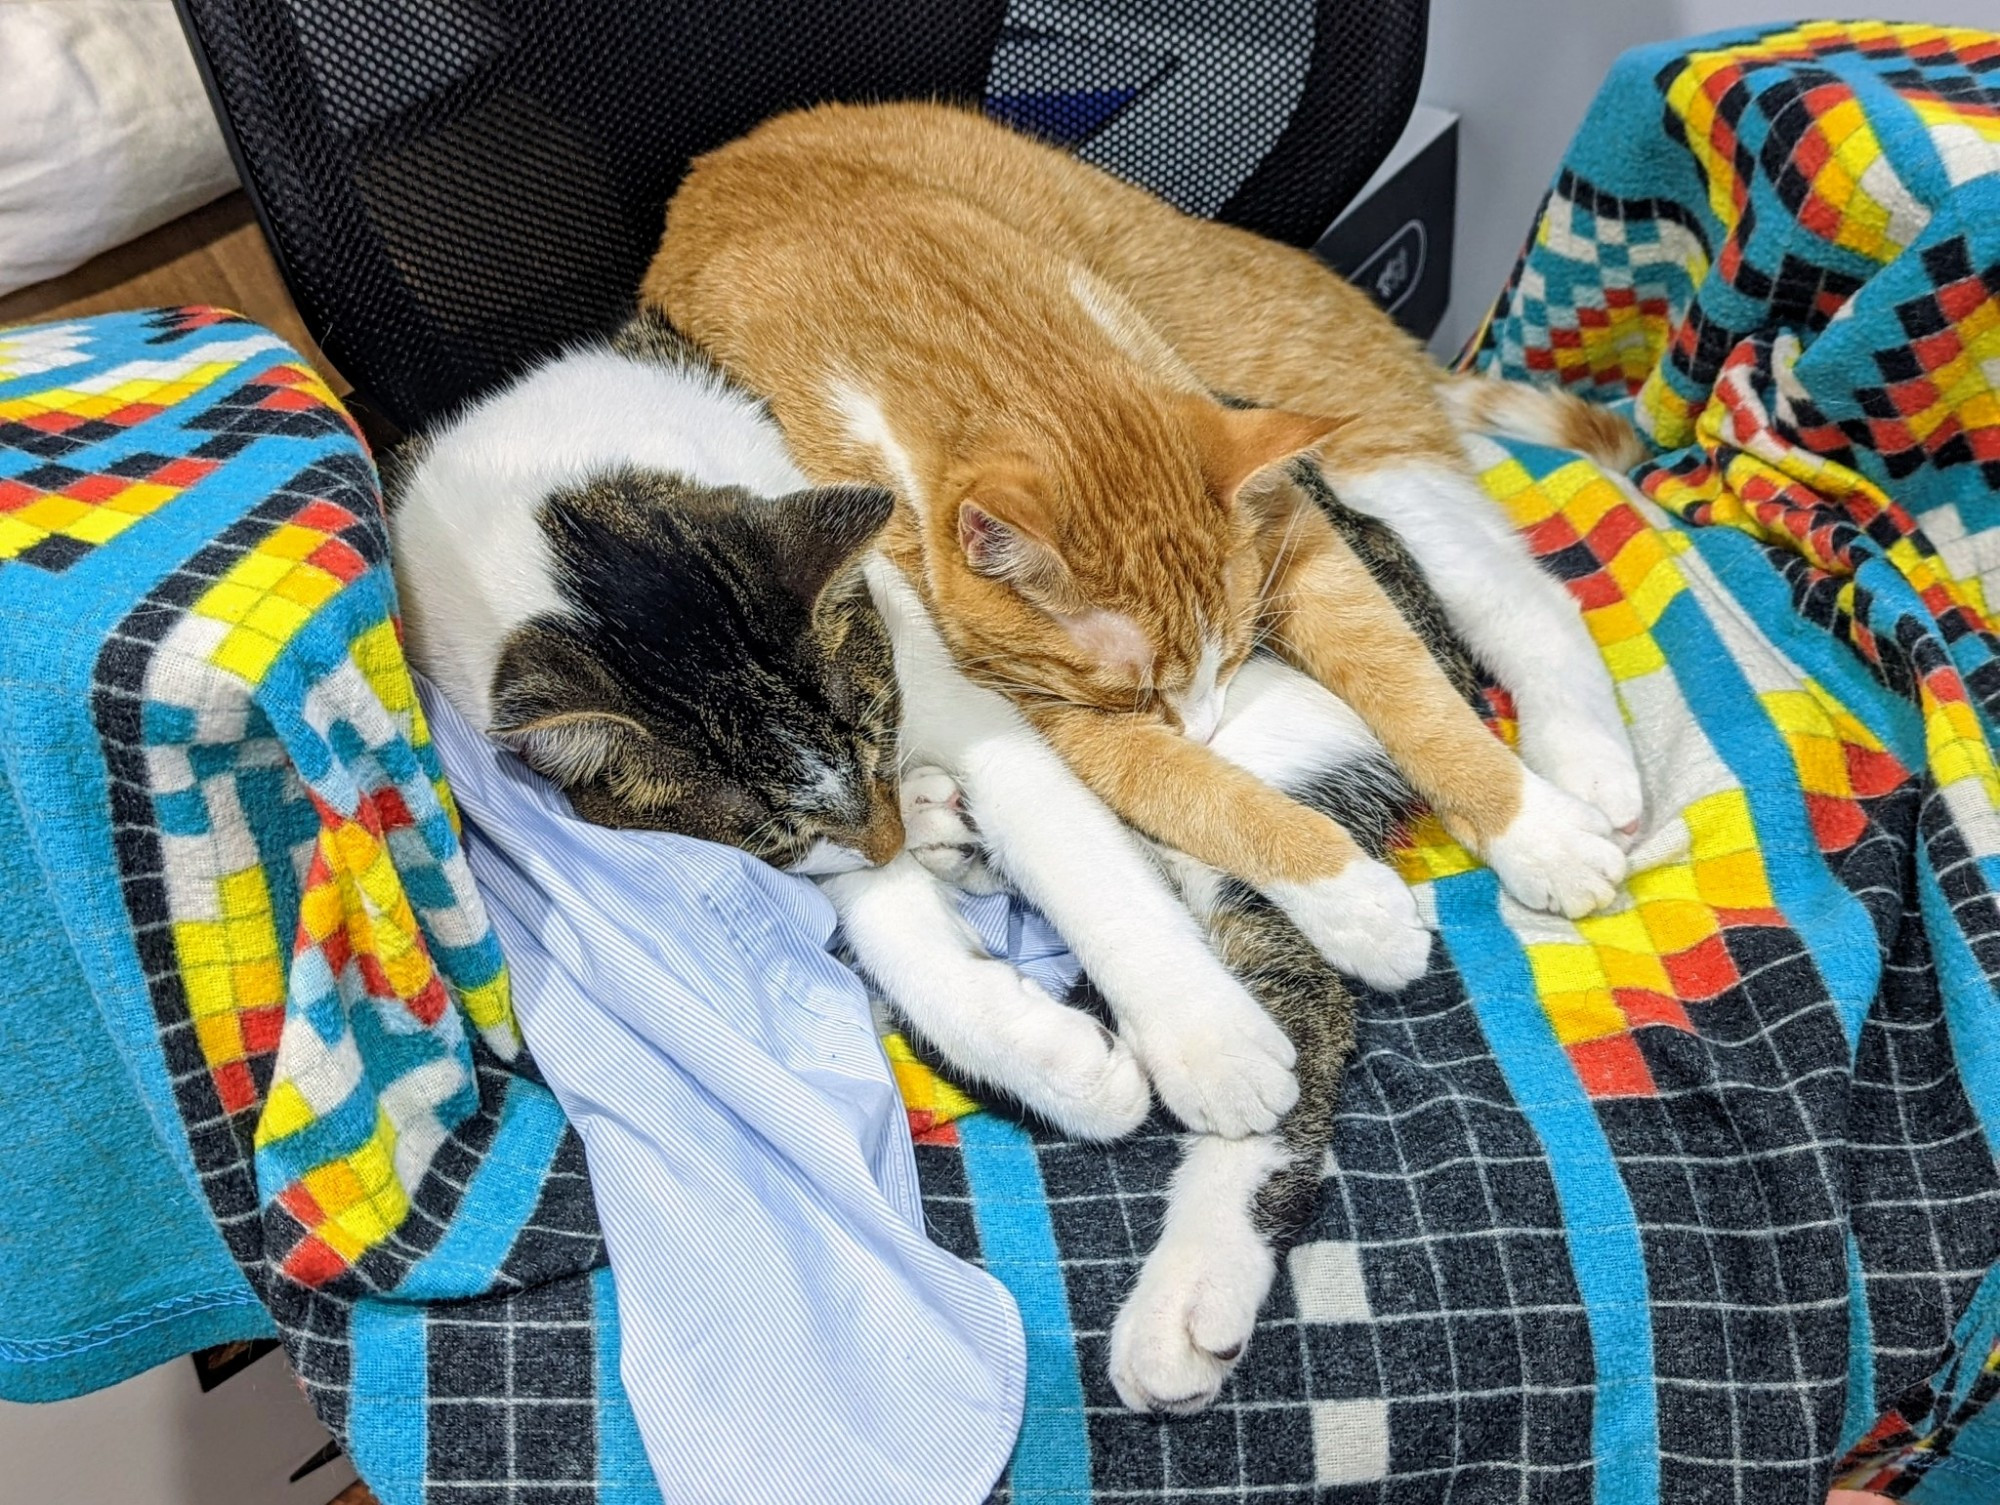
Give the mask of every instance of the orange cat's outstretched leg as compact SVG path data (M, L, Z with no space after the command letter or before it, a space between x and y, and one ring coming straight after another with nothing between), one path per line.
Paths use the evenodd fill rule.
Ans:
M1625 873L1624 856L1602 811L1561 791L1531 771L1489 731L1456 691L1411 627L1318 510L1302 499L1285 552L1276 562L1269 595L1270 637L1284 655L1348 702L1373 731L1418 792L1430 802L1451 834L1490 863L1510 893L1526 904L1576 917L1609 903Z
M1408 886L1393 870L1367 856L1337 822L1297 802L1162 722L1139 715L1114 715L1086 708L1045 705L1028 711L1037 728L1105 803L1136 828L1198 860L1250 882L1280 906L1331 964L1377 987L1397 989L1423 974L1431 940Z

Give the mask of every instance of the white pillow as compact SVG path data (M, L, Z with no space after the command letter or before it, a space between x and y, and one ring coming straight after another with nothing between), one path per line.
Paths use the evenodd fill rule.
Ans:
M101 252L216 198L236 185L235 174L170 0L0 0L0 294L67 271Z

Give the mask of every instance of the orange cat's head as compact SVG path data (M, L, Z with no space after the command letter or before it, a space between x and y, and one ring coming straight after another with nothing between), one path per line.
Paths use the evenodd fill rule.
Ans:
M1023 700L1052 699L1112 711L1157 713L1202 741L1211 736L1221 715L1223 689L1251 649L1272 567L1296 499L1283 477L1287 462L1325 439L1337 421L1269 409L1232 410L1202 396L1129 390L1113 397L1101 392L1032 432L1017 427L961 452L925 519L931 584L955 652L969 672Z

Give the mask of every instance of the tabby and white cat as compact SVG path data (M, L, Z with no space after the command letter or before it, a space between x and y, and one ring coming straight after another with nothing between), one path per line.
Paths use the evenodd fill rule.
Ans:
M696 162L676 193L641 296L770 401L805 474L885 485L899 501L882 546L924 600L961 668L1010 696L1107 804L1148 835L1254 884L1283 908L1337 967L1384 987L1421 974L1430 943L1407 888L1336 822L1250 777L1207 748L1230 677L1260 640L1353 704L1454 834L1484 858L1520 902L1577 917L1610 901L1625 870L1616 832L1640 819L1642 793L1615 694L1570 598L1538 569L1472 477L1437 369L1384 313L1306 253L1204 220L973 112L928 103L820 107L779 116ZM1525 763L1485 731L1327 520L1282 482L1291 457L1319 453L1343 498L1402 531L1468 643L1516 695ZM1561 415L1582 439L1601 437L1601 416L1574 402ZM1220 391L1270 406L1234 411L1209 395Z
M857 565L891 505L883 492L806 486L768 413L657 320L639 318L610 345L585 346L541 367L405 449L388 469L392 529L410 657L469 718L565 790L581 816L600 824L668 830L733 844L794 871L818 875L884 862L904 845L897 789L897 717L977 798L987 839L1009 874L1071 942L1120 1020L1118 1037L985 954L933 873L907 854L829 888L857 958L901 1015L969 1080L1002 1090L1076 1135L1115 1138L1145 1117L1151 1085L1190 1127L1230 1135L1270 1131L1297 1098L1291 1042L1214 954L1134 837L1067 769L1003 698L970 686L945 657L899 697L896 678L921 666L897 661Z

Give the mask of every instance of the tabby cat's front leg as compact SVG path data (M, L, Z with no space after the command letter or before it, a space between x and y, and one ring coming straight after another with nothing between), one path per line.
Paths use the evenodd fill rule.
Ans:
M1129 1047L1087 1014L1055 1000L1005 960L989 956L936 878L907 850L884 866L821 879L821 887L836 908L856 960L907 1024L969 1083L991 1085L1078 1139L1110 1140L1129 1132L1144 1119L1152 1101L1145 1075Z
M1284 1026L1298 1051L1299 1100L1274 1134L1240 1141L1191 1138L1172 1182L1160 1235L1112 1327L1108 1368L1119 1397L1137 1411L1195 1412L1212 1401L1248 1346L1277 1265L1309 1227L1320 1201L1321 1171L1346 1066L1354 1050L1357 1024L1354 999L1300 935L1259 896L1178 854L1161 854L1177 887L1227 963ZM1352 801L1401 808L1407 795L1381 776L1382 752L1348 707L1302 673L1259 656L1238 672L1213 748L1233 764L1294 795L1325 798L1342 789Z
M1255 1220L1259 1193L1293 1158L1279 1135L1263 1135L1235 1141L1200 1135L1190 1140L1171 1181L1160 1236L1142 1265L1138 1281L1117 1312L1110 1338L1110 1378L1122 1401L1134 1411L1188 1414L1208 1407L1242 1355L1276 1272L1277 1253Z
M1411 785L1430 803L1452 835L1485 860L1514 899L1532 908L1581 917L1611 902L1625 873L1625 858L1602 811L1538 776L1489 731L1453 687L1416 633L1317 509L1302 504L1286 555L1273 572L1271 637L1283 654L1349 703L1379 738Z

